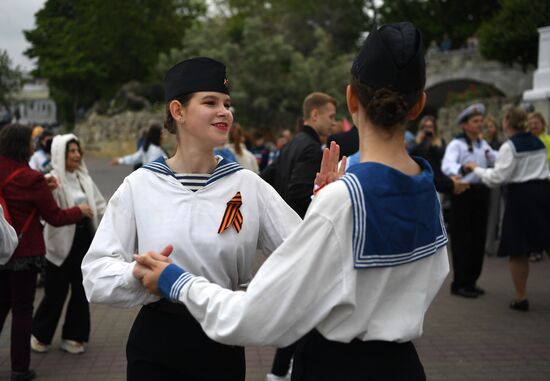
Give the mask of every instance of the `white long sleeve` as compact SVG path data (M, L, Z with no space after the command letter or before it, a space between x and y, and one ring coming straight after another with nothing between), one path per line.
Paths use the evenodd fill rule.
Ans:
M517 162L514 159L513 153L510 145L506 143L500 147L494 168L483 168L479 167L475 168L474 173L479 177L480 177L483 183L490 187L497 187L504 183L508 182L516 167Z
M443 173L447 176L456 176L461 175L460 170L462 165L460 161L460 151L461 149L460 144L457 140L453 140L447 145L444 156L442 160L441 169Z
M162 156L162 157L166 158L166 153L158 145L150 144L147 151L143 151L143 147L137 151L131 154L118 158L118 163L124 165L135 165L139 163L146 165Z
M484 183L490 187L496 187L503 184L512 183L520 183L535 180L548 179L550 174L546 157L546 152L544 149L535 151L531 151L520 153L515 152L512 141L508 140L500 147L494 168L475 168L474 172Z
M128 188L128 184L126 180L112 197L97 231L91 246L82 263L83 283L89 301L95 303L106 303L121 307L130 307L155 301L159 297L151 296L136 278L132 274L134 263L133 254L137 252L137 240L135 219L131 193Z
M441 169L444 174L448 176L462 176L461 168L465 163L474 162L481 168L485 168L493 166L495 159L495 153L485 140L478 140L474 142L469 146L464 138L454 138L446 148L444 156L442 160ZM472 172L463 176L461 181L472 184L482 181Z
M144 153L143 149L141 148L134 153L118 158L118 164L125 165L135 165L139 163L143 163Z
M302 224L265 262L250 284L246 292L239 291L233 292L210 282L203 277L197 277L174 266L170 266L163 272L159 285L162 292L173 300L185 304L210 338L223 343L235 345L289 345L314 328L329 340L348 342L356 338L366 340L408 341L421 335L424 315L449 270L446 248L442 247L432 256L400 266L383 268L355 269L353 264L352 243L352 206L344 184L338 182L327 187L314 199Z
M246 169L231 174L223 167L211 177L216 180L195 192L185 188L172 174L160 173L144 168L135 171L127 178L111 199L91 246L83 261L84 286L90 301L127 307L149 303L158 299L149 295L144 287L132 276L133 264L133 254L151 251L159 252L170 243L174 248L170 258L178 265L190 269L195 273L227 288L236 289L239 285L250 281L257 247L269 254L279 246L302 221L299 217L266 182ZM218 231L229 202L237 193L241 193L243 224L239 233L233 226L218 234ZM157 168L162 164L156 163L152 168Z

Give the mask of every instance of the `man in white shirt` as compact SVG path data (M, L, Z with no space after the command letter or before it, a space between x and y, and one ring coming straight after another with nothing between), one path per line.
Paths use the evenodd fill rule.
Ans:
M460 194L451 196L451 212L450 216L451 246L454 273L451 288L452 294L468 298L474 298L484 294L484 290L478 287L476 283L481 273L484 253L489 200L489 190L472 171L465 167L466 163L475 162L480 168L493 167L497 155L491 148L486 141L480 138L485 108L483 104L474 104L463 110L456 120L464 132L451 141L447 147L442 163L442 172L448 176L461 176L463 182L470 184L470 189Z

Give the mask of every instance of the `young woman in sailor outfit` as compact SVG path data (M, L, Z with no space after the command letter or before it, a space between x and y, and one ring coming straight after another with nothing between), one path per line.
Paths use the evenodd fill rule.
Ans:
M285 346L306 335L299 345L294 360L292 380L425 380L424 370L411 341L421 335L425 313L449 271L446 247L447 237L442 223L440 206L433 183L433 172L424 159L411 159L406 150L403 137L407 120L417 118L425 103L425 68L420 33L410 22L386 25L370 33L352 68L352 80L347 89L347 105L359 129L361 162L350 168L344 177L322 188L313 200L302 224L267 260L244 292L230 291L178 263L171 263L156 252L137 257L136 274L149 289L186 306L212 339L229 344ZM184 361L187 355L181 350L178 357ZM338 155L330 166L337 169Z
M143 305L133 325L127 344L128 380L245 380L244 348L216 343L207 336L185 307L151 295L134 276L134 253L144 253L162 247L176 265L189 269L221 287L233 290L250 280L256 249L261 248L266 255L275 250L302 220L265 181L252 172L212 154L214 148L225 143L233 120L224 65L212 59L201 57L180 62L168 71L165 80L165 96L167 103L166 128L177 136L177 154L166 160L161 158L139 169L127 177L111 199L82 267L86 292L90 301L124 307Z
M550 175L548 162L546 156L546 149L542 141L530 132L526 131L527 117L525 112L518 108L510 108L506 113L503 122L503 130L509 139L500 147L495 167L490 169L483 168L474 163L469 163L465 166L472 171L486 184L491 187L496 187L506 183L506 202L502 225L502 232L498 256L509 256L510 269L516 292L516 299L510 304L510 308L517 310L525 311L529 309L526 286L529 269L529 263L528 256L530 252L541 252L550 248L550 183L548 179Z

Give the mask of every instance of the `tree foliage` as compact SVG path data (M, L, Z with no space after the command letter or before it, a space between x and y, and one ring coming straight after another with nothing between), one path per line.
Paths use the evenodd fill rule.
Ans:
M520 0L501 0L502 8L496 15L481 26L479 33L482 54L489 59L493 59L508 64L519 63L524 69L530 65L536 65L537 60L539 36L537 28L550 25L550 0L532 0L528 2Z
M550 0L534 0L527 3L520 0L383 0L276 0L119 0L112 2L100 0L47 0L44 6L36 15L35 29L25 32L31 47L26 54L38 60L36 75L49 79L52 94L58 103L62 121L72 120L72 116L79 107L87 107L99 100L109 99L124 84L132 80L161 82L164 72L177 61L199 55L204 55L220 59L227 64L237 119L248 127L274 128L291 126L300 115L303 96L312 91L324 91L336 97L344 106L344 90L348 80L350 66L361 38L373 25L406 20L414 22L423 33L426 47L431 40L439 41L446 32L453 41L453 48L461 47L468 38L479 32L481 49L486 56L507 63L518 62L525 66L536 61L537 38L536 27L550 24Z
M500 8L499 1L495 0L480 1L476 0L386 0L377 10L379 24L408 20L412 22L423 32L425 48L432 41L440 41L446 32L452 40L452 48L458 48L464 45L467 39L475 34L480 25L491 17Z
M345 86L347 82L352 58L350 54L338 54L333 47L330 36L319 27L315 32L317 43L307 57L286 40L285 36L259 17L249 17L245 19L239 43L232 41L230 35L223 32L226 26L225 17L219 16L197 24L189 31L182 49L173 49L169 54L161 56L159 71L164 72L175 63L194 56L209 56L225 62L227 67L236 119L247 127L260 129L290 127L295 124L297 117L301 116L301 106L303 98L312 91L324 91L336 97L343 103ZM215 44L210 43L215 40Z
M258 17L268 24L284 37L286 41L303 54L309 54L317 45L315 30L321 29L328 34L333 42L332 48L341 53L346 53L355 49L359 38L368 25L369 18L364 11L365 0L341 0L337 2L329 0L280 0L276 1L258 0L218 0L218 9L225 11L227 18L228 31L235 42L239 41L243 34L245 20L250 17Z
M24 32L31 45L26 54L38 62L35 74L49 79L53 95L66 119L81 106L87 107L100 98L106 98L113 94L119 86L133 79L143 80L149 77L157 61L159 53L167 50L180 43L182 35L192 20L205 11L203 2L195 0L167 0L159 2L152 0L118 0L112 3L100 0L48 0L35 16L35 29Z
M19 88L21 81L21 72L18 67L13 67L11 60L6 50L0 50L0 106L3 106L9 113L13 93Z

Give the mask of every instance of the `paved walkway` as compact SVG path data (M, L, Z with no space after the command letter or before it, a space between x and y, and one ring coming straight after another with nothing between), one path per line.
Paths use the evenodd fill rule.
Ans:
M487 291L486 295L473 301L449 295L449 278L426 316L424 336L415 342L429 380L451 381L456 380L496 380L549 381L550 375L550 258L546 257L543 261L532 265L528 288L532 307L531 311L524 313L510 310L507 305L514 294L506 260L488 257L479 284ZM67 354L58 349L60 340L59 331L54 339L52 350L46 354L32 354L32 367L38 371L38 380L49 381L110 381L125 380L125 342L137 309L126 310L97 305L92 305L92 336L85 354L77 356ZM123 167L109 168L106 161L87 157L87 162L95 180L106 196L110 196L129 170ZM247 381L261 381L269 370L274 352L272 347L247 347ZM9 328L11 323L8 318L0 339L0 380L9 379ZM41 300L43 290L38 290L37 303Z

